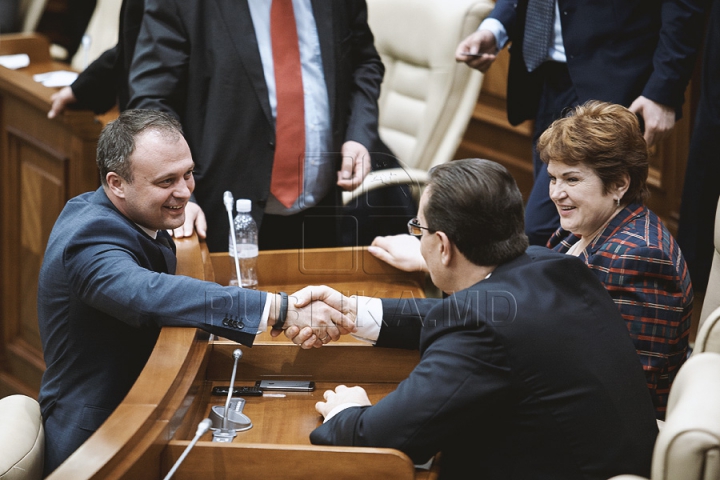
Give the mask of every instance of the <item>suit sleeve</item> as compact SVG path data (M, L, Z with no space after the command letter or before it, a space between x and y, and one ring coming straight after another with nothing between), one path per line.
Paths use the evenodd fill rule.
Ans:
M437 327L439 331L433 333L434 339L425 351L420 362L407 379L400 383L397 389L371 407L352 407L342 411L311 433L310 439L313 444L381 447L400 449L416 463L424 463L444 445L450 444L459 431L463 431L469 422L495 421L491 417L501 410L500 406L507 403L512 379L505 355L487 329L458 327L448 328Z
M129 108L140 108L158 110L172 114L178 119L184 114L185 90L190 48L187 33L178 13L179 6L171 0L148 0L135 49L129 80L130 97Z
M71 85L72 91L78 101L71 108L89 109L99 114L107 111L116 104L119 86L119 82L124 76L123 68L118 59L118 45L106 51L86 68Z
M493 9L487 18L493 18L502 23L511 42L515 37L516 33L517 4L517 0L497 0Z
M257 333L267 294L258 291L228 287L183 276L155 272L141 266L129 245L132 241L118 229L103 231L103 242L98 241L96 232L77 232L76 237L63 254L71 292L86 304L134 327L153 326L174 326L198 328L251 346Z
M380 89L384 74L384 67L374 44L374 39L367 21L367 8L364 1L356 1L352 23L351 52L353 68L352 79L353 84L351 88L345 141L353 140L368 148L372 147L378 139L378 101Z
M658 43L653 58L653 71L643 90L642 95L658 103L672 107L679 111L683 103L685 90L693 71L698 48L702 40L704 21L704 14L707 4L707 0L663 0L661 7L661 24Z

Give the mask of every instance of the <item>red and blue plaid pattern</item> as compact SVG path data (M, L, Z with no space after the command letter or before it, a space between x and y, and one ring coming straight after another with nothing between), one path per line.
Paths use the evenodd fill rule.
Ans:
M642 205L631 204L615 216L602 233L579 256L595 273L604 285L619 308L635 346L646 374L647 381L659 419L664 419L670 387L678 370L685 360L688 352L688 338L692 312L693 292L687 266L677 243L658 216ZM580 238L561 228L549 240L548 247L563 254Z

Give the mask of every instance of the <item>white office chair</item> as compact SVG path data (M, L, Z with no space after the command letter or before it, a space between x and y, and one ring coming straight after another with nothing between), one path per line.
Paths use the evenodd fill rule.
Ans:
M13 395L0 399L0 480L38 480L42 478L44 462L44 433L39 405L35 399L22 395Z
M720 479L720 354L711 352L693 354L679 370L670 391L666 420L658 436L653 452L651 480L703 480ZM610 480L641 480L642 477L631 475L619 475Z
M715 218L714 231L714 251L710 274L700 317L700 330L708 317L720 307L720 202L719 200Z
M379 101L379 132L382 139L397 157L403 168L380 170L370 173L365 180L354 192L344 192L344 203L372 189L395 184L409 184L414 186L415 196L419 198L419 189L426 182L428 170L433 166L451 160L461 140L476 105L482 82L482 73L454 60L455 50L460 41L476 29L493 8L492 0L367 0L369 24L375 37L375 44L386 69Z
M18 13L21 21L21 31L24 33L33 33L36 29L41 17L44 12L47 0L21 0Z
M108 49L113 47L118 43L119 22L122 0L99 0L87 26L85 33L88 39L88 44L87 49L81 44L71 61L71 64L74 69L81 71Z

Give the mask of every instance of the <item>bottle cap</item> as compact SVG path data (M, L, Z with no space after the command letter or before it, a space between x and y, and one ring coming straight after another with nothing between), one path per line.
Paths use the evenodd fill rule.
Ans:
M239 212L250 212L252 207L252 203L250 199L238 199L236 202L236 210Z

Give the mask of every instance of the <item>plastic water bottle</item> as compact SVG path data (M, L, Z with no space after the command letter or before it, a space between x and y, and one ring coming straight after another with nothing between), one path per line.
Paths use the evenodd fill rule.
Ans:
M250 214L251 210L251 200L247 199L237 199L236 204L237 214L234 220L235 239L237 247L237 254L241 278L241 286L245 288L256 288L258 283L257 276L258 242L258 229L254 220ZM230 285L238 286L238 282L233 258L233 263L231 267L231 274ZM236 254L231 237L229 237L229 254L232 259Z

